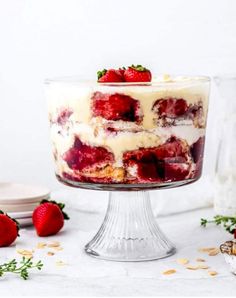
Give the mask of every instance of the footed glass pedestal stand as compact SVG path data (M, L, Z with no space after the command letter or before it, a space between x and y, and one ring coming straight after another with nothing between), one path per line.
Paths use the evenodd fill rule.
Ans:
M99 230L95 236L85 247L86 253L94 257L107 260L118 261L145 261L163 258L174 254L176 250L172 243L168 239L159 228L152 211L150 199L148 191L111 191L109 194L109 202L105 218Z

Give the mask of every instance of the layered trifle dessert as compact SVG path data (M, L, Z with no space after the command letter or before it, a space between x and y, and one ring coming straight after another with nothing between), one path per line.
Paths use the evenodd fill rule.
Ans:
M84 183L115 184L155 184L159 185L165 183L190 182L200 178L202 167L209 88L209 79L205 77L162 76L154 77L145 67L133 66L124 69L103 71L98 73L98 81L83 81L71 78L54 80L47 80L47 92L49 116L54 157L56 166L56 173L58 178L68 184L74 185Z

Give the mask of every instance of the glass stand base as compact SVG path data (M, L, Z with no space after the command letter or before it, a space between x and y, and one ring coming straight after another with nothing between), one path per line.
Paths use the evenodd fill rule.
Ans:
M154 260L167 257L175 253L176 249L161 231L157 224L152 211L150 200L148 192L140 191L129 191L125 192L109 192L109 202L105 218L99 230L92 240L85 246L86 253L94 257L107 260L118 261L143 261Z

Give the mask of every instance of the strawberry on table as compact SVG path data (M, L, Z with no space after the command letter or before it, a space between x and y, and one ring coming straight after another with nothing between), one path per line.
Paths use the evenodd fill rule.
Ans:
M18 235L19 227L18 222L14 219L10 217L2 211L0 209L0 247L4 247L9 246L14 242Z
M151 71L141 65L132 65L129 67L124 72L124 78L126 82L150 82L152 78Z
M98 78L98 82L102 83L111 82L122 82L124 81L123 76L124 70L122 69L117 70L113 69L108 69L110 70L103 69L102 71L98 71L97 74Z
M34 210L32 218L36 231L39 237L40 236L48 236L53 235L59 232L63 226L64 224L64 220L70 219L69 218L67 214L63 212L65 205L61 203L58 203L54 201L42 200L42 201L38 207Z

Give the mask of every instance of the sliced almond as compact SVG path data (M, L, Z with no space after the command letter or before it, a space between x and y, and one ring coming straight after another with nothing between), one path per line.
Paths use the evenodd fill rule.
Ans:
M32 255L33 253L33 251L24 249L17 249L17 253L25 256L26 255Z
M63 266L68 265L66 263L60 260L59 260L57 261L56 262L56 266Z
M60 246L60 242L56 241L53 242L48 244L47 247L54 247L52 248L56 247L59 247Z
M207 254L210 256L214 256L218 254L219 254L220 250L217 248L213 250L212 250Z
M170 275L176 273L176 270L174 269L171 269L167 270L161 273L164 275Z
M214 271L208 271L208 273L210 276L214 276L218 274L218 272Z
M199 248L198 251L201 252L209 253L214 250L218 248L215 247L208 247L204 248Z
M63 250L63 248L59 246L60 247L52 247L54 250L59 251Z
M186 265L186 269L191 270L197 270L200 268L197 266L188 265L187 267Z
M48 245L46 243L40 242L39 242L36 247L38 249L43 249Z
M179 258L178 260L177 258L177 263L183 265L190 263L189 262L189 260L185 258Z
M201 269L209 269L210 267L206 265L198 265L198 268Z
M205 262L205 259L199 258L197 258L196 261L199 262Z
M47 254L48 256L52 256L56 253L49 251L48 251Z

